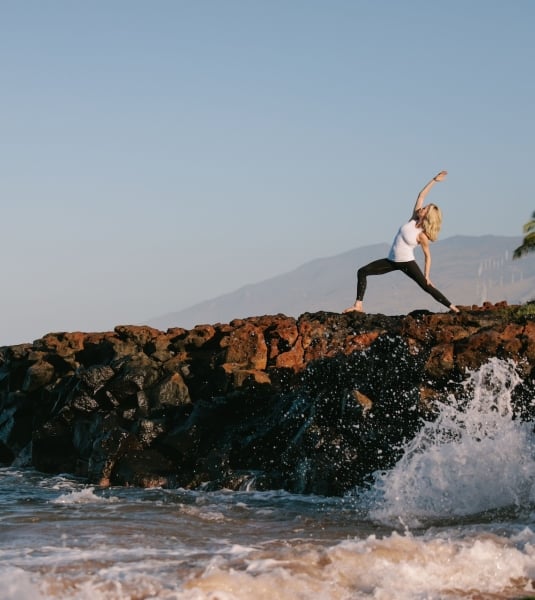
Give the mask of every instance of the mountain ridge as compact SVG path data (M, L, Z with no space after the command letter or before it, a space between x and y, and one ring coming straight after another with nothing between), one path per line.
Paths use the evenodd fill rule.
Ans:
M387 255L390 246L386 242L351 249L333 256L315 258L289 271L255 283L246 284L235 290L195 304L189 307L149 319L146 324L162 329L176 326L191 327L201 323L229 322L234 319L266 314L282 314L293 316L318 311L340 312L354 301L356 289L356 273L358 268L370 261ZM520 237L490 235L478 236L456 235L433 243L431 277L433 282L453 303L461 305L480 305L484 302L498 302L503 300L511 304L523 303L535 297L535 261L526 258L512 261L513 250L523 241ZM366 311L388 315L407 314L412 310L424 309L438 312L446 309L423 291L403 274L397 272L379 277L370 277L364 305ZM423 266L423 255L417 251L417 262Z

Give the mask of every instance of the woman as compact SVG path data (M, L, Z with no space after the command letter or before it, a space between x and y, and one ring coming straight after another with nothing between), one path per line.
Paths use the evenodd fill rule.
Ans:
M440 209L434 204L423 205L425 197L433 185L437 182L443 181L447 175L447 171L442 171L429 181L419 194L414 207L412 216L408 223L401 226L394 240L388 257L374 261L358 270L357 287L357 294L355 304L342 312L346 313L354 311L363 312L362 303L367 285L367 276L384 274L396 270L400 270L411 278L425 291L442 304L457 313L459 309L446 298L439 290L434 287L429 278L431 263L431 257L429 243L436 240L441 227L442 217ZM413 249L418 245L422 247L425 259L424 275L416 262Z

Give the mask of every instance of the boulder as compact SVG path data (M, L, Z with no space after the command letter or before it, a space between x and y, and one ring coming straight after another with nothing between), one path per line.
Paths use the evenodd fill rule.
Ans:
M524 380L512 394L518 418L534 419L535 310L533 305L513 306L503 304L464 308L461 314L418 312L397 316L365 314L307 313L296 319L280 314L238 319L226 324L204 324L189 330L176 327L163 332L147 326L120 325L108 333L51 333L33 343L0 348L0 464L28 465L49 473L72 472L98 485L174 486L216 488L255 485L258 489L281 488L300 493L341 494L357 485L365 485L373 471L389 468L399 458L401 445L418 431L423 417L433 418L435 402L461 390L467 369L476 369L494 357L515 361Z

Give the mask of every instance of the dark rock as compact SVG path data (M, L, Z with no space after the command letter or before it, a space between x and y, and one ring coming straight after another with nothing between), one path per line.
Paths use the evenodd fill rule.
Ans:
M81 382L88 390L91 394L95 394L99 390L115 375L115 371L108 365L96 365L83 369L83 368L79 370L78 376Z
M55 375L55 370L52 364L43 360L40 360L29 367L26 373L22 386L22 391L27 392L31 392L47 385L52 381Z
M162 332L146 326L117 326L112 333L51 333L31 344L0 348L0 463L32 466L50 473L73 472L101 485L174 486L216 488L281 488L300 493L340 494L367 481L372 471L389 468L399 457L403 443L417 432L423 415L432 419L435 402L460 389L467 369L476 369L494 356L515 361L524 380L512 394L518 418L534 419L532 400L535 388L535 310L529 306L501 305L466 308L460 315L415 311L405 317L364 314L307 313L296 319L280 315L238 319L228 324L200 325L190 330L177 328Z
M13 461L15 457L11 449L6 446L4 442L0 441L0 465L10 465Z
M163 411L171 407L183 406L191 403L188 389L181 375L177 372L167 376L151 388L150 393L152 411Z

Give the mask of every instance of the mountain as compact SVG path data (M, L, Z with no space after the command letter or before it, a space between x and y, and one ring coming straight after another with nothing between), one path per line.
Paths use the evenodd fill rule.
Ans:
M356 273L358 268L374 259L386 256L389 249L388 244L377 244L351 250L331 257L315 259L287 273L253 284L247 285L235 291L194 305L188 308L151 319L147 323L159 329L178 326L190 328L198 324L228 322L234 319L258 315L283 313L289 316L298 316L303 313L321 311L340 312L354 302L356 290ZM522 303L535 298L535 257L528 256L519 260L512 261L512 252L522 241L521 237L488 236L455 236L432 244L431 280L453 303L461 305L481 305L485 300L493 303L504 300L511 304ZM437 313L445 309L403 274L396 272L382 276L368 278L368 287L363 307L367 312L391 315L406 314L415 309L426 309ZM423 267L423 255L417 250L417 260Z

